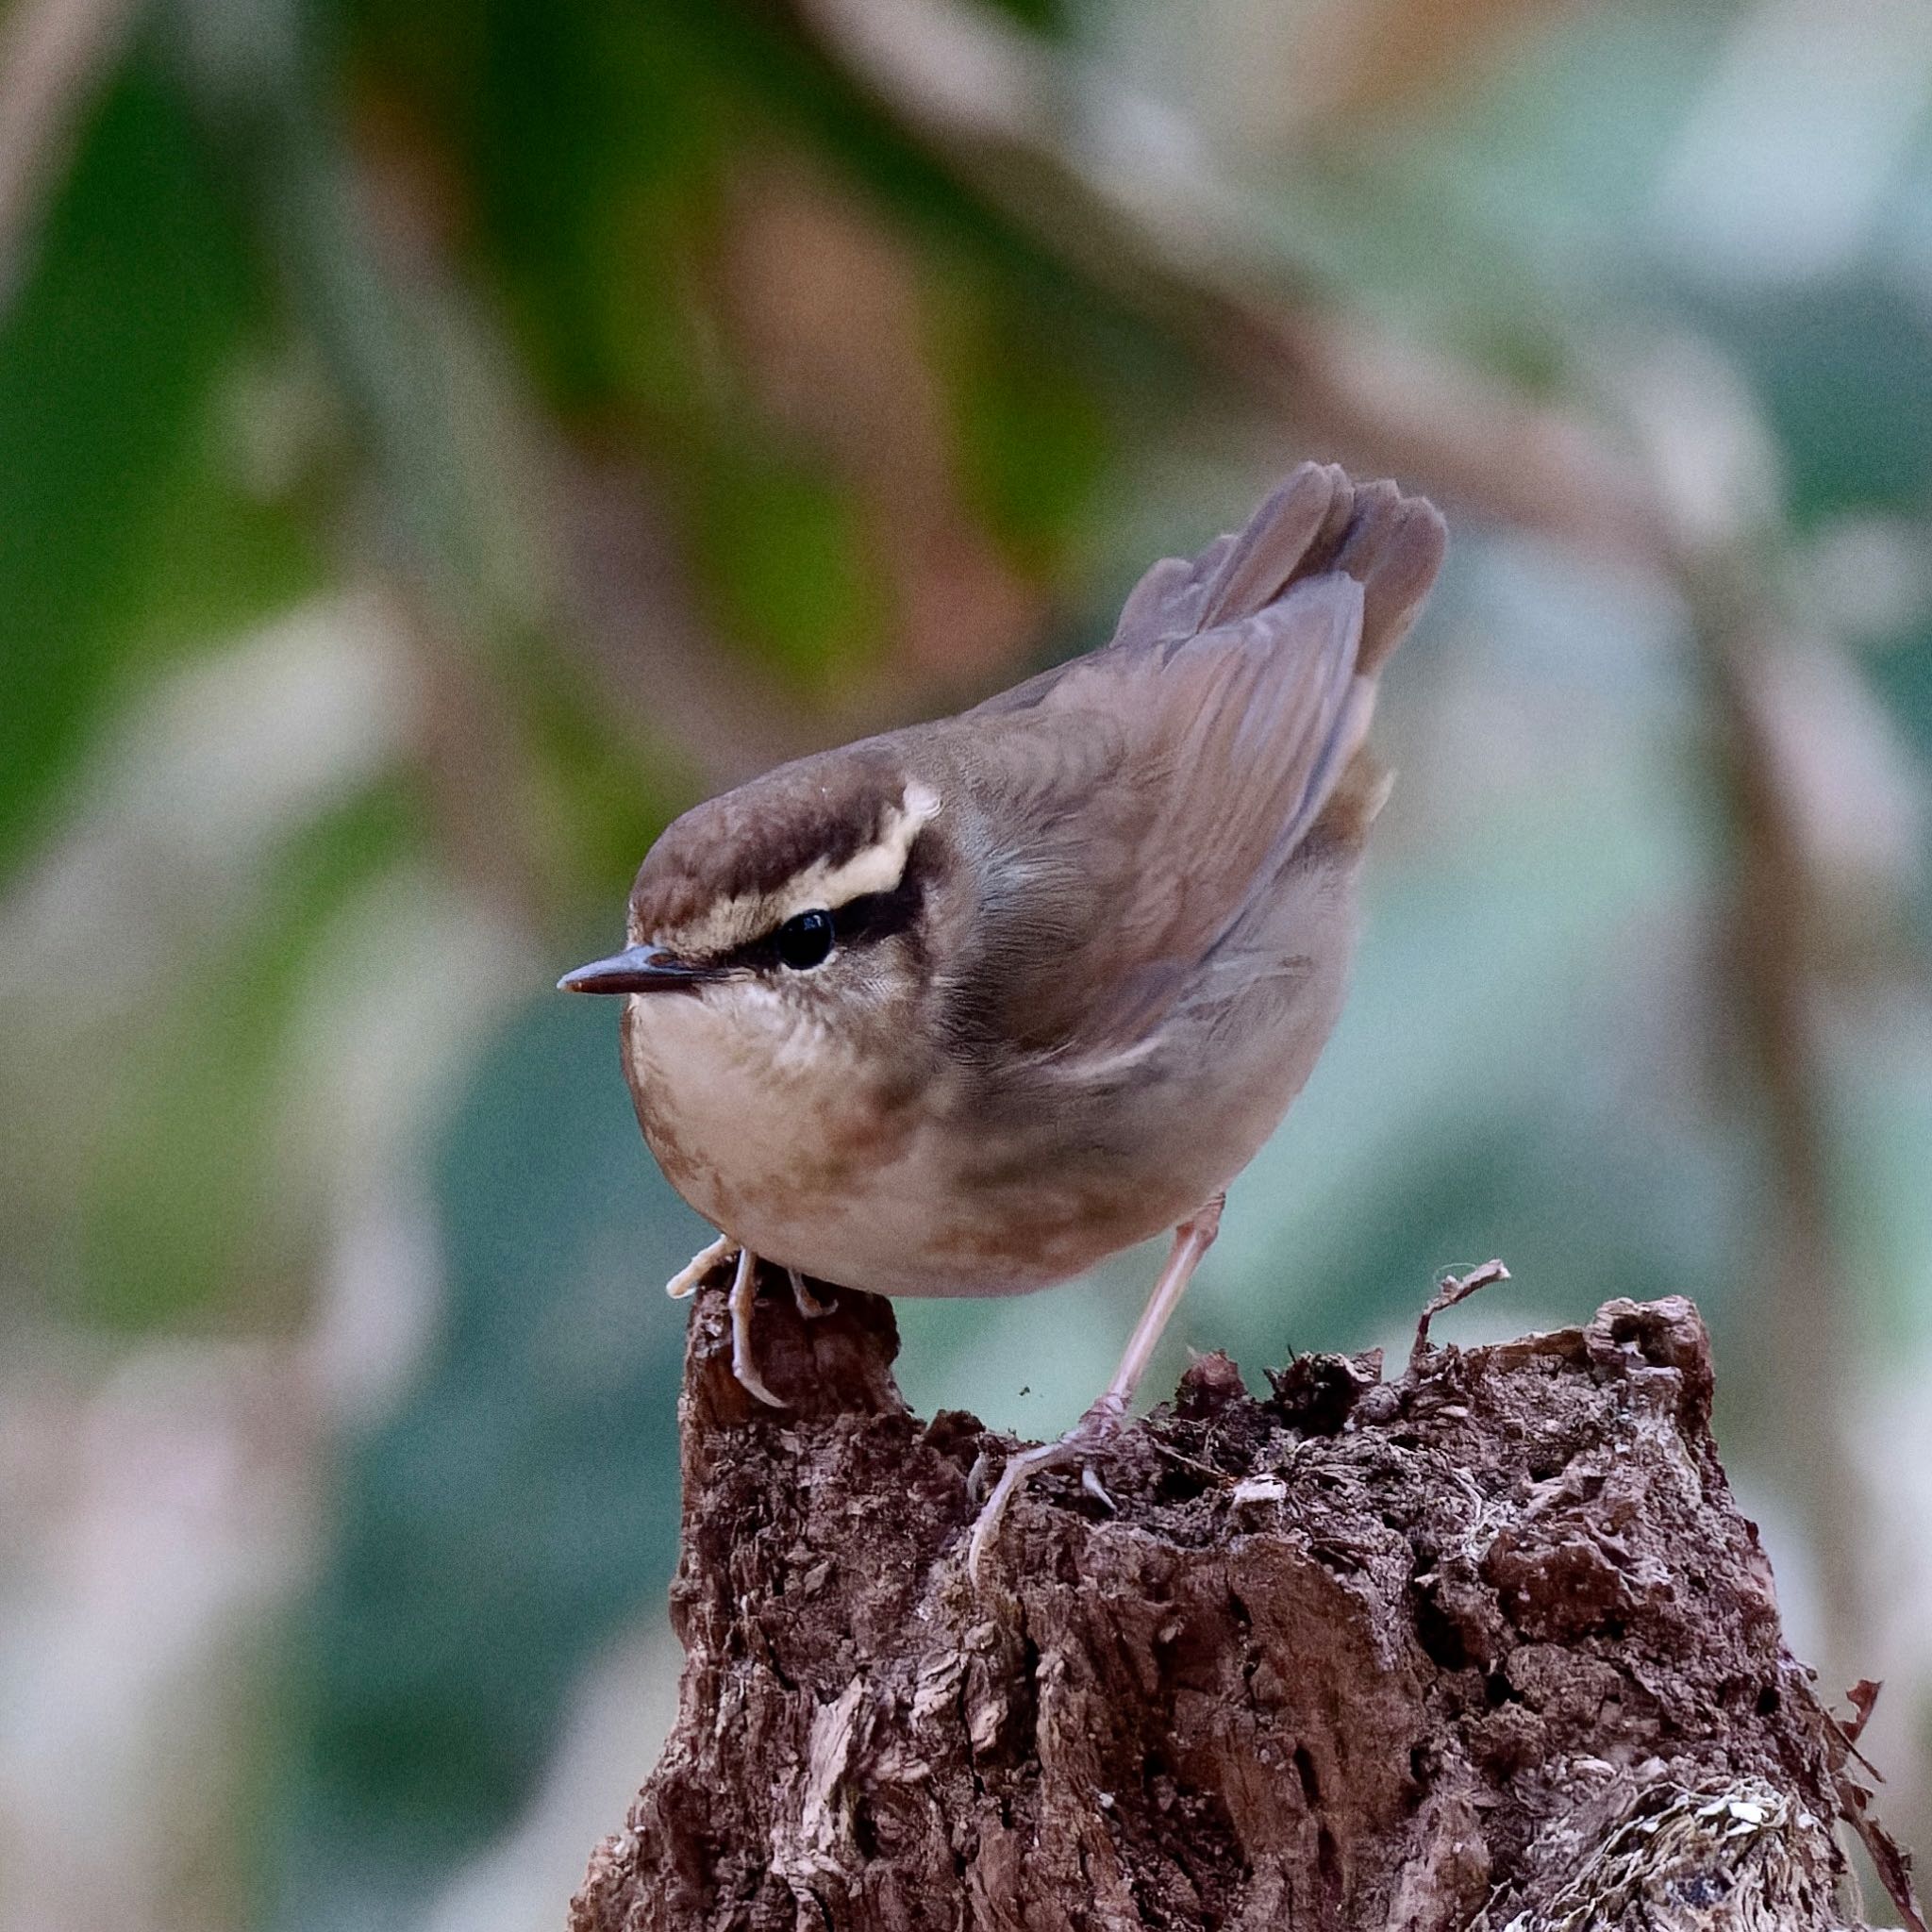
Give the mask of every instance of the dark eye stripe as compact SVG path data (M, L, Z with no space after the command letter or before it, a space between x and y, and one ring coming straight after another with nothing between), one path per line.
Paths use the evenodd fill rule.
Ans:
M908 927L917 914L923 893L917 881L904 882L891 891L862 895L833 910L835 939L841 944L876 942Z
M890 891L860 895L831 910L835 950L876 943L909 927L917 915L924 891L918 879L909 876ZM724 968L755 971L776 969L781 963L776 928L719 956L713 963Z

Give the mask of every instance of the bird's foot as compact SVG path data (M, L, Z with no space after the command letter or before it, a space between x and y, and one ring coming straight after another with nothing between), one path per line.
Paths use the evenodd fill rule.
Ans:
M769 1407L782 1408L788 1406L769 1389L758 1371L752 1339L752 1318L756 1300L758 1257L747 1248L740 1248L729 1301L733 1348L731 1364L737 1380L752 1396Z
M739 1254L741 1245L728 1236L721 1235L693 1257L691 1261L667 1282L665 1291L672 1299L685 1299L691 1296L712 1268Z
M1125 1402L1110 1391L1096 1402L1066 1434L1054 1442L1039 1445L1009 1457L974 1524L967 1546L967 1570L974 1588L978 1588L985 1555L995 1540L1009 1504L1034 1474L1045 1470L1083 1463L1110 1445L1123 1430L1125 1415ZM1112 1509L1114 1506L1090 1467L1083 1472L1083 1486Z
M803 1319L809 1321L822 1318L833 1312L836 1304L821 1298L812 1291L801 1272L795 1267L787 1269L797 1311Z
M774 1408L788 1406L769 1389L758 1370L752 1340L752 1317L756 1295L758 1257L728 1236L721 1236L706 1247L666 1284L666 1293L675 1300L689 1298L717 1264L736 1257L737 1265L729 1293L733 1374L741 1385L758 1401ZM830 1312L805 1291L795 1271L791 1271L801 1314ZM814 1301L810 1310L805 1306L808 1300Z

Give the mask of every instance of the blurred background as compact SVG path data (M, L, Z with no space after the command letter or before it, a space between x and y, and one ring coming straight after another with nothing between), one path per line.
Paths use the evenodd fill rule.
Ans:
M557 973L616 943L630 874L671 815L783 757L958 705L1103 639L1139 570L1235 524L1292 460L1331 457L1435 493L1456 532L1447 575L1386 688L1383 741L1401 780L1379 831L1355 997L1305 1100L1245 1179L1168 1348L1226 1346L1253 1380L1292 1348L1403 1346L1436 1270L1501 1254L1516 1278L1443 1322L1452 1339L1581 1320L1608 1295L1692 1294L1716 1333L1725 1458L1774 1558L1791 1640L1827 1689L1888 1680L1868 1740L1890 1824L1932 1846L1932 905L1924 866L1932 653L1932 9L1907 0L10 0L0 25L0 1928L546 1929L657 1753L677 1670L663 1613L677 1513L674 1409L684 1317L659 1285L706 1236L649 1166L618 1074L612 1005L553 994ZM901 1307L907 1393L1040 1437L1064 1426L1108 1374L1155 1262L1020 1303Z

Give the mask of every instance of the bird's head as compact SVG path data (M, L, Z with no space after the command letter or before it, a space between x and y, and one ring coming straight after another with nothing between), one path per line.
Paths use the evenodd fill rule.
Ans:
M857 746L783 767L688 811L664 832L642 862L629 900L626 950L563 975L562 991L699 999L713 1015L755 1031L791 1033L803 1021L847 1030L906 1010L924 979L925 934L942 865L934 822L942 804L935 789L908 774L890 751Z

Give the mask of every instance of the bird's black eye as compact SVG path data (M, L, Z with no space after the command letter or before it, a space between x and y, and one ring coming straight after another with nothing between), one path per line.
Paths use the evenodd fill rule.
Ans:
M821 964L829 957L834 941L834 924L831 914L823 908L812 908L800 913L786 921L777 930L775 941L778 956L783 964L793 971L807 971Z

